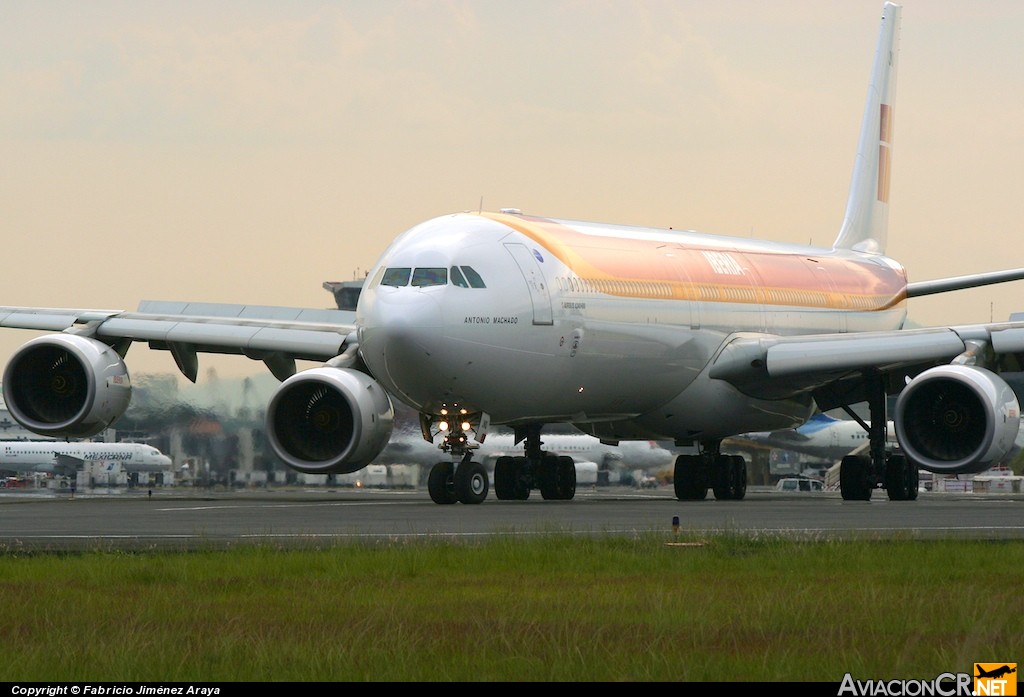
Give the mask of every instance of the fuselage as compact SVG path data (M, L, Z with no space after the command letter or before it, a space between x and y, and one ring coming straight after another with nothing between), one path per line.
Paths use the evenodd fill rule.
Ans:
M425 414L452 407L488 413L494 423L557 422L596 424L593 433L624 438L706 436L792 426L807 420L813 407L806 397L762 403L743 396L740 415L725 400L719 413L709 413L701 398L728 388L701 377L714 355L733 335L755 333L782 335L851 332L900 328L905 320L905 271L886 257L676 231L537 218L514 214L465 213L436 218L408 230L385 251L364 287L357 310L360 352L369 369L391 394Z

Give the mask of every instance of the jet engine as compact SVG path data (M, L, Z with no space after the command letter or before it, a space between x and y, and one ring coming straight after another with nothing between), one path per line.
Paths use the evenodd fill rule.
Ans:
M93 339L71 334L55 334L36 338L23 345L8 362L3 375L4 399L13 418L26 428L38 434L66 438L81 438L94 436L107 428L127 410L131 399L131 385L126 365L119 354L107 344Z
M389 395L379 383L364 373L352 369L323 367L300 372L287 379L278 389L270 401L266 417L267 435L273 450L290 467L300 472L320 474L340 474L354 472L366 466L385 448L393 432L394 410Z
M908 457L924 469L941 474L965 474L982 472L996 464L1013 448L1019 429L1020 415L1018 401L1012 389L1002 378L987 369L960 365L946 365L929 369L912 380L903 390L898 398L893 421L899 442Z

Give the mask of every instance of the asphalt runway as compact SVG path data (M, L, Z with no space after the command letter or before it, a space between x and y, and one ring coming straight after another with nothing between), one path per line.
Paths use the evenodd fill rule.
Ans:
M145 490L67 493L0 492L0 551L68 551L98 549L195 549L256 543L284 546L321 545L361 541L462 540L487 539L497 536L563 533L587 535L630 535L665 534L666 540L736 534L823 540L839 538L916 539L1024 539L1024 494L923 493L914 502L890 502L880 489L869 502L845 502L836 492L788 493L750 489L744 501L679 502L669 486L650 491L613 487L579 490L573 501L545 501L535 492L528 501L500 501L492 496L480 505L436 505L423 490L319 489L283 489L228 491L155 489L151 499ZM672 525L678 516L678 532Z

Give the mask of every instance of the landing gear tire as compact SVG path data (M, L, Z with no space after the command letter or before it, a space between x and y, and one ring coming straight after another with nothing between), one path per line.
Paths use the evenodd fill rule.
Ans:
M740 500L744 499L747 488L747 481L746 462L742 456L735 455L728 457L730 461L728 467L731 474L731 500Z
M560 456L550 453L543 453L537 475L538 482L542 497L546 500L570 500L574 498L576 487L576 471L573 459L568 456Z
M513 479L512 500L528 500L532 487L532 472L528 458L524 457L513 457L513 470L514 474Z
M576 488L576 470L574 460L568 456L560 456L557 458L556 473L556 477L557 481L556 486L560 500L573 500Z
M496 497L500 500L513 500L517 498L515 488L517 476L516 468L514 464L514 458L510 456L504 456L497 458L495 463L494 476L494 490Z
M866 501L870 500L874 486L874 479L870 460L865 457L853 455L844 457L841 462L840 469L840 487L842 498L849 501L860 500Z
M485 467L477 461L462 462L454 472L454 487L455 499L464 504L479 504L486 499L489 488L488 474Z
M707 496L708 483L703 464L703 457L699 455L681 455L676 458L673 476L673 482L676 498L680 500L704 500Z
M428 491L431 498L436 504L453 504L457 502L454 479L454 465L450 462L439 462L431 468L428 478Z
M741 456L734 456L734 466L736 470L736 481L735 500L741 500L745 498L745 494L747 490L747 477L746 460Z
M713 492L717 500L743 500L746 490L746 462L741 456L718 455L715 460Z
M909 501L917 499L919 480L918 467L903 455L892 455L887 459L886 468L885 487L890 500L897 501Z

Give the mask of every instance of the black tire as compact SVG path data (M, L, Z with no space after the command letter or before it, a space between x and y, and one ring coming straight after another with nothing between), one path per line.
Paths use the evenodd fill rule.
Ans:
M516 477L516 469L512 456L501 456L495 461L494 478L494 492L496 497L500 500L513 500L517 498L515 489Z
M559 494L558 467L558 456L551 453L543 453L538 471L539 486L543 500L557 500L561 498Z
M733 498L734 484L734 476L732 462L730 456L719 455L714 457L713 464L711 471L712 491L716 500L730 500Z
M919 486L919 474L917 466L904 455L890 455L886 463L886 471L885 486L890 500L897 501L909 501L916 500Z
M917 500L920 489L920 475L919 470L916 464L908 460L908 466L912 469L909 475L911 484L908 499L906 500L913 501Z
M733 475L733 500L744 500L747 488L747 479L746 460L741 456L735 455L731 457L731 468Z
M467 463L462 463L456 468L454 476L454 489L457 500L464 504L480 504L486 499L489 489L489 480L486 468L478 462L472 461Z
M513 494L512 498L515 500L528 500L532 487L533 477L529 460L525 457L515 457L513 460Z
M428 477L428 491L431 498L435 503L444 505L457 503L454 484L454 465L450 462L439 462L432 467Z
M866 501L870 500L874 486L870 460L866 457L853 455L844 457L841 462L840 469L840 487L842 498L849 501L859 500Z
M703 457L699 455L681 455L676 458L673 476L673 484L677 500L704 500L707 496L708 485L704 467Z
M576 469L574 461L570 456L559 456L557 460L556 475L557 481L556 486L561 500L573 500L576 489Z
M713 472L713 492L717 500L743 500L746 490L746 464L742 456L719 455L715 458Z

